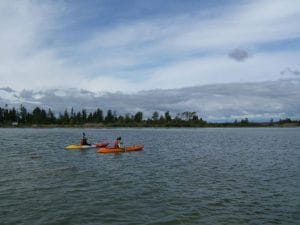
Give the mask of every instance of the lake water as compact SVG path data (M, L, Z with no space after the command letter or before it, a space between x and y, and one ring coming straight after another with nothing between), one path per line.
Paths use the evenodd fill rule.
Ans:
M73 225L126 224L132 225L149 224L181 225L186 224L300 224L300 128L223 128L184 129L59 129L0 129L0 225L29 224ZM64 150L65 146L78 143L83 130L91 142L113 141L115 137L122 136L125 145L144 144L144 151L117 154L98 154L95 149L83 150Z

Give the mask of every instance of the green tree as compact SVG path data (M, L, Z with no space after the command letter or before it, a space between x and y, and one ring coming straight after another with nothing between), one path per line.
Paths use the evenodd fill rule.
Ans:
M82 116L81 112L77 112L76 115L75 119L76 117L75 121L76 120L77 125L78 124L81 124L82 122Z
M134 121L139 123L140 122L143 120L143 113L141 112L137 112L134 117Z
M35 123L40 123L41 119L41 109L38 107L36 107L32 112L32 122Z
M62 123L65 124L69 124L70 118L69 114L67 109L65 109L62 119Z
M128 124L132 122L133 121L132 117L128 112L125 116L125 123Z
M172 119L170 115L170 113L171 112L167 111L165 113L165 121L168 122L172 121Z
M70 124L74 124L76 120L76 115L74 111L74 109L72 106L70 113Z
M0 106L0 123L2 123L3 125L4 121L4 108L3 110Z
M87 113L86 109L82 109L82 121L84 124L87 120Z
M36 107L32 112L32 122L37 124L41 124L46 123L47 119L46 115L46 111L38 107Z
M101 109L97 108L96 113L95 111L93 118L94 116L94 121L98 123L101 122L103 122L103 113Z
M107 114L105 118L105 122L109 123L114 122L114 117L111 109L110 108L107 112Z
M13 107L13 108L9 110L8 115L8 120L11 122L17 122L18 121L18 117L16 109Z
M20 123L26 124L27 122L27 111L25 107L21 104L20 107Z
M56 123L56 119L54 115L54 114L50 108L48 108L48 111L46 116L47 118L47 120L49 124L53 124Z
M198 116L196 112L192 112L191 117L192 117L191 120L194 121L198 121L199 117L198 119Z
M153 121L158 121L159 117L159 114L156 110L154 113L153 111L152 118Z
M248 124L249 122L248 118L243 119L241 120L241 124Z

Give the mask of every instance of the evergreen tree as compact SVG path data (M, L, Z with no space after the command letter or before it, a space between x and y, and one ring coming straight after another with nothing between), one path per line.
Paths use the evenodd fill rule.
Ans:
M90 112L88 115L87 120L90 124L90 122L95 122L94 118L93 113ZM94 114L95 114L95 113L94 112Z
M56 118L55 118L54 114L50 108L49 108L46 116L47 118L48 123L50 124L54 124L56 122Z
M37 124L41 123L41 109L38 107L36 107L32 112L32 122L36 124Z
M109 123L114 122L114 117L111 109L110 108L107 112L107 114L105 118L105 122Z
M28 120L27 115L27 111L25 107L21 104L20 109L20 123L26 124L27 122L27 118Z
M76 118L75 116L76 120L75 118L77 124L81 124L82 122L82 116L81 112L79 112L76 114Z
M69 124L70 117L67 109L65 109L62 119L62 123L65 124Z
M4 108L3 110L0 106L0 123L2 123L3 125L4 121Z
M125 123L128 124L132 122L133 120L130 114L128 112L125 116Z
M143 118L143 113L141 112L137 112L134 117L134 121L139 123L142 122Z
M159 114L156 110L154 113L153 111L152 118L153 121L158 121L159 117Z
M82 121L84 124L87 120L87 114L86 109L82 109Z
M11 122L17 122L18 121L18 117L16 109L13 107L13 108L9 110L8 115L8 121Z
M166 122L170 122L172 119L168 110L167 112L166 110L165 114L165 118Z
M74 124L76 119L76 115L74 111L74 109L72 106L70 113L70 124Z
M103 122L103 113L101 109L97 108L97 109L94 115L94 122L101 123L99 122Z

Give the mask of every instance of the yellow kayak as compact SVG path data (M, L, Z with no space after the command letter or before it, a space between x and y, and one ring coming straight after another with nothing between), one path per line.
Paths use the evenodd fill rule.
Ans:
M64 148L68 149L85 149L94 148L101 147L105 147L110 143L98 143L100 144L86 145L69 145Z
M83 149L94 148L97 146L93 145L69 145L64 148L69 149Z

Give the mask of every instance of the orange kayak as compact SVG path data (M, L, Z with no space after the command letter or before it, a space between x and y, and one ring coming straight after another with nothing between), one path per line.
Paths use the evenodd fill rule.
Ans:
M135 146L130 146L123 148L99 148L101 149L97 150L97 153L118 153L132 151L138 151L143 149L145 147L142 145L133 145Z

